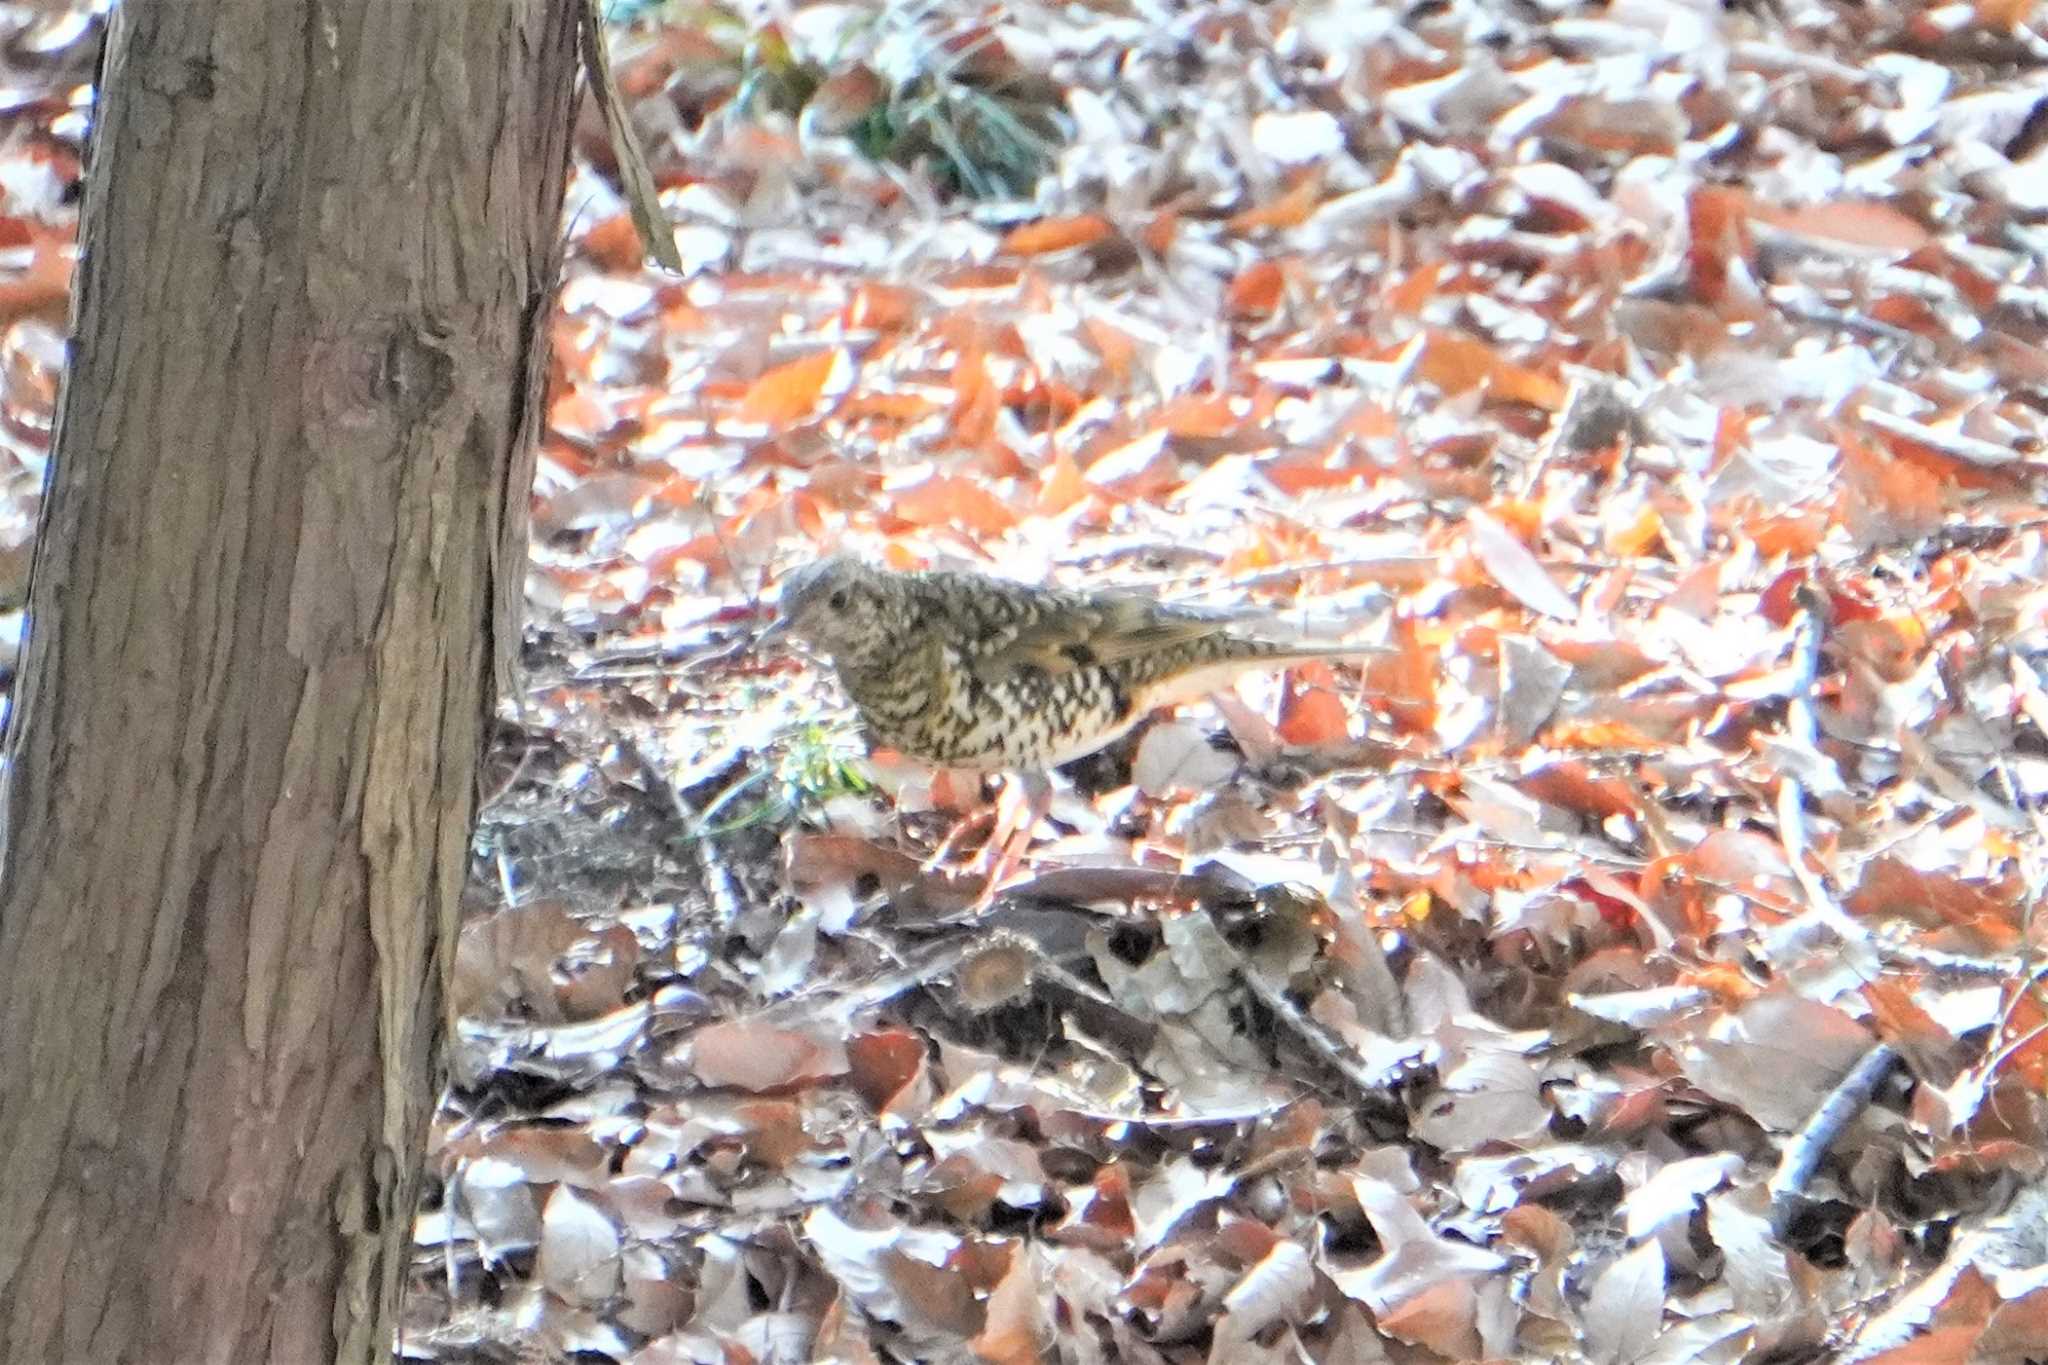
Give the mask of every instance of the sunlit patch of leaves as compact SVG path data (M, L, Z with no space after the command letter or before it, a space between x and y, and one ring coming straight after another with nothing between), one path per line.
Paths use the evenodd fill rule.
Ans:
M2042 458L2039 262L2010 226L2039 216L2038 84L1970 68L1987 46L2039 47L2039 8L1993 0L1938 6L1408 6L1344 0L1169 6L724 1L718 33L643 8L648 55L626 85L646 128L671 130L666 179L699 276L683 291L641 269L623 213L572 237L562 389L541 454L542 569L543 611L704 664L646 679L649 770L673 773L707 905L537 917L540 994L577 1018L602 984L663 984L576 1029L524 1038L517 1065L612 1086L580 1112L481 1120L471 1149L526 1174L451 1198L431 1264L550 1250L511 1292L542 1295L556 1342L643 1362L717 1360L798 1331L789 1358L1154 1359L1784 1359L1914 1337L1930 1319L1981 1360L2043 1355L2037 1238L2023 1278L1983 1279L1991 1182L2039 1184L2048 1036L2037 959L2043 863ZM1388 647L1362 664L1249 681L1059 775L1052 808L986 917L967 852L988 815L982 789L881 757L855 770L834 732L796 730L832 692L828 672L738 648L764 578L844 548L907 567L982 563L1026 578L1272 608ZM1027 186L1034 137L1060 149L1026 222L933 201ZM749 1252L758 1298L717 1291L764 1217L791 1253ZM636 717L566 693L564 716L608 732Z

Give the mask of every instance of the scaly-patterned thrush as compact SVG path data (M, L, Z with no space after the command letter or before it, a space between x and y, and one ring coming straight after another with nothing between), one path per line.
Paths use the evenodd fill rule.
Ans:
M947 767L1032 774L1103 748L1156 708L1210 692L1249 669L1380 653L1375 649L1282 640L1253 632L1251 614L1167 605L1131 592L1051 589L958 570L898 574L847 556L836 556L790 573L783 581L777 627L829 658L874 741L921 761Z

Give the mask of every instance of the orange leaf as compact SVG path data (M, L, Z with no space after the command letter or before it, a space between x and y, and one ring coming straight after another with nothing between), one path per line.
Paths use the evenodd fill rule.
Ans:
M1880 542L1905 540L1929 533L1941 524L1946 504L1942 479L1924 469L1889 456L1845 431L1840 434L1844 477L1839 488L1850 516L1851 529L1860 540Z
M1492 394L1552 411L1562 408L1566 388L1560 381L1503 358L1490 345L1475 338L1453 332L1432 329L1422 352L1416 373L1448 394L1459 394L1483 386Z
M622 212L593 225L584 235L582 244L585 255L603 269L618 272L632 271L643 263L643 252L637 228L633 224L630 214Z
M1164 256L1170 248L1177 233L1179 222L1179 213L1171 209L1162 209L1144 226L1139 235L1139 241L1156 256Z
M2034 8L2035 0L1975 0L1974 9L1978 21L1986 27L2001 28L2009 32L2017 32L2025 23L2030 12Z
M1125 383L1133 365L1137 348L1135 340L1128 332L1104 320L1090 316L1082 319L1082 329L1099 356L1110 379L1120 387Z
M937 525L968 528L984 535L998 535L1012 528L1017 522L1017 513L975 481L955 476L936 476L895 492L891 498L891 510L905 521L924 526Z
M1601 751L1652 748L1658 744L1658 739L1623 721L1560 721L1547 733L1551 747L1567 751Z
M70 298L72 263L53 236L37 244L31 261L25 270L0 282L0 322L9 322L31 315L41 315L59 323Z
M1340 462L1334 454L1309 451L1288 453L1259 462L1258 468L1262 476L1284 493L1297 497L1320 489L1347 486L1365 481L1374 473L1371 466Z
M1905 681L1917 668L1927 643L1925 628L1919 620L1908 615L1894 614L1866 621L1849 621L1838 626L1835 633L1840 646L1851 656L1862 660L1887 682L1897 684Z
M978 356L974 364L961 363L955 366L953 374L955 393L952 421L955 443L967 447L980 447L992 438L1001 404L1001 392L989 379Z
M1405 316L1413 316L1419 313L1423 305L1437 293L1439 283L1448 263L1443 261L1435 261L1410 273L1384 292L1385 311Z
M1007 254L1025 256L1043 255L1090 245L1111 236L1114 230L1109 222L1099 214L1085 214L1075 216L1044 219L1012 229L1002 240L1000 250Z
M1260 261L1248 267L1234 278L1227 290L1227 313L1233 317L1267 316L1278 309L1284 286L1284 275L1279 265L1271 261Z
M1728 263L1732 259L1747 259L1750 244L1744 213L1750 200L1744 191L1727 187L1707 185L1694 190L1688 201L1689 235L1688 258L1692 288L1700 299L1710 304L1719 301L1725 289Z
M1533 543L1542 536L1545 525L1545 513L1541 502L1528 498L1507 498L1495 502L1489 509L1489 514L1525 543Z
M1327 683L1332 679L1328 665L1311 663L1298 670L1303 676L1300 682L1290 680L1282 703L1278 730L1289 745L1310 746L1332 744L1345 740L1349 734L1349 717L1341 700ZM1306 681L1312 675L1321 675L1314 684Z
M1088 493L1089 488L1074 460L1062 451L1046 469L1037 500L1037 510L1043 515L1056 515L1065 511Z
M1748 448L1750 440L1749 426L1750 418L1743 410L1731 407L1721 409L1716 422L1711 469L1718 472L1738 452Z
M1297 226L1307 219L1320 201L1321 185L1319 176L1307 175L1277 199L1247 209L1228 219L1226 226L1233 234L1246 235L1258 229L1283 229Z
M1603 539L1608 553L1620 557L1633 557L1643 555L1658 543L1663 531L1662 519L1654 508L1646 504L1639 507L1634 517L1622 517L1604 527Z
M916 310L917 297L912 291L901 286L865 281L855 291L843 310L843 323L848 329L887 331L900 329L910 321Z
M1020 266L990 262L964 265L941 275L936 282L942 288L958 291L1002 291L1012 289L1018 284Z
M1155 420L1157 424L1176 436L1187 437L1214 437L1227 434L1241 426L1243 421L1228 397L1212 394L1186 394L1171 399L1160 408Z
M1829 523L1825 515L1818 512L1796 513L1760 518L1745 527L1758 551L1766 557L1786 556L1796 558L1814 554L1827 533Z
M781 426L810 415L816 407L826 384L839 365L843 352L835 347L815 352L770 369L752 383L741 398L736 415L741 422Z
M844 134L867 117L886 101L890 93L888 86L876 73L863 65L857 64L822 81L803 110L804 123L816 132L831 136Z
M675 475L665 481L652 492L652 499L668 507L682 508L696 506L702 494L702 486L699 480L681 475Z
M1845 901L1845 907L1856 917L1875 920L1901 919L1923 927L1948 926L1962 931L1984 946L2006 948L2021 938L2019 907L2003 901L1981 888L1938 871L1922 871L1892 856L1881 856L1866 865L1860 885Z
M558 391L550 406L549 424L555 435L595 439L612 426L612 413L594 397L580 388L572 387Z
M940 410L941 404L924 394L908 392L869 390L848 395L838 410L839 419L850 421L868 417L874 417L905 424L915 422Z
M1619 777L1598 775L1586 765L1573 759L1550 763L1520 779L1515 785L1528 794L1548 803L1601 819L1623 816L1640 818L1640 803L1630 785Z

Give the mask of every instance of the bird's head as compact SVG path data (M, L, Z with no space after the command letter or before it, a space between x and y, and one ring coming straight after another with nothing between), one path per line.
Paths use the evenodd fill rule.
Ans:
M869 669L900 655L909 621L901 585L892 581L892 575L848 555L838 555L796 570L782 579L779 616L771 633L789 635L831 659L835 665Z

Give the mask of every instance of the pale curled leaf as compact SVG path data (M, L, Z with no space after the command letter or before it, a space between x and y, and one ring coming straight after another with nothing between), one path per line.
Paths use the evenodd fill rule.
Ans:
M1561 620L1572 620L1578 616L1578 608L1524 544L1501 523L1479 509L1468 512L1466 522L1475 555L1495 582L1530 609Z
M1133 781L1150 796L1166 796L1179 792L1212 790L1229 779L1239 765L1236 757L1211 745L1202 729L1184 722L1165 722L1147 731L1132 765Z
M550 1196L542 1216L540 1246L535 1272L538 1279L558 1296L570 1302L597 1303L609 1298L619 1288L621 1269L619 1261L620 1237L616 1223L589 1198L569 1185L561 1185Z
M1601 1365L1632 1365L1647 1355L1659 1332L1663 1316L1666 1264L1661 1245L1653 1238L1606 1266L1595 1280L1582 1314L1590 1356Z
M1314 1271L1307 1252L1298 1244L1286 1239L1276 1241L1266 1256L1249 1268L1224 1296L1223 1305L1232 1318L1232 1330L1246 1338L1259 1334L1269 1324L1292 1317L1314 1285Z

